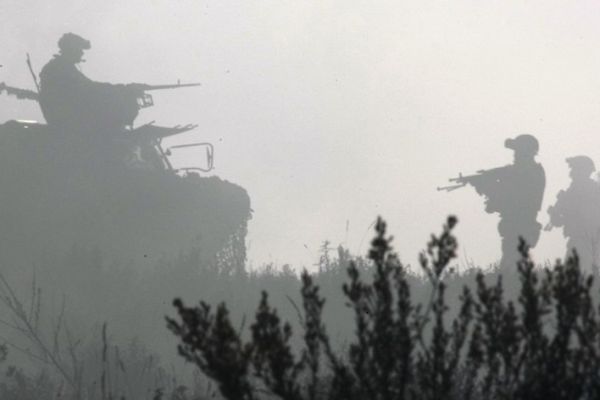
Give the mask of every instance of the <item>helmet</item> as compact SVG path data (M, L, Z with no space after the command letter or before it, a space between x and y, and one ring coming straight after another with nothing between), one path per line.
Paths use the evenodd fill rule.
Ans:
M87 50L91 48L91 43L87 40L78 35L71 33L66 33L58 40L58 46L60 50L64 52L71 50Z
M510 138L505 141L505 147L517 151L519 151L533 155L537 154L539 148L539 144L536 138L529 134L521 134L514 138Z
M567 158L566 161L571 169L581 171L582 174L589 175L596 170L594 163L592 159L586 156L580 155L582 156L576 156Z

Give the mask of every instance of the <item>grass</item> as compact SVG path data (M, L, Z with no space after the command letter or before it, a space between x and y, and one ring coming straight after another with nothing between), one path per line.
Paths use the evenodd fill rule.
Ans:
M551 268L535 268L525 254L518 269L501 277L499 271L471 269L458 273L452 268L457 243L452 234L455 220L448 220L442 233L432 239L421 256L422 274L414 274L395 257L383 223L379 222L368 258L356 257L340 246L335 257L323 253L317 273L297 275L289 268L265 268L258 272L243 271L237 258L229 263L224 254L215 265L202 264L200 250L169 260L157 260L155 267L136 272L94 249L76 248L62 259L50 260L28 282L3 277L0 335L5 345L0 348L0 396L3 400L48 399L158 399L259 398L275 395L288 399L417 398L536 398L536 393L552 396L566 391L562 398L581 398L597 394L595 384L598 348L596 290L580 271L576 257ZM202 321L204 338L188 349L184 339L192 333L189 318ZM175 337L164 327L163 316L173 314L170 303L177 296L180 319L169 319ZM200 368L184 364L176 351L178 340L187 359ZM204 299L200 307L186 307Z

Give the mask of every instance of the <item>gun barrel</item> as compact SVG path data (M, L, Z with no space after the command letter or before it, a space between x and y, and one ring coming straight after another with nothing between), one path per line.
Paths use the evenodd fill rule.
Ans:
M456 190L461 188L465 186L467 184L461 183L459 183L459 184L447 186L439 187L436 188L437 191L444 191L448 192Z
M174 89L186 87L192 87L201 86L201 83L189 83L187 84L183 84L161 85L147 85L144 90L148 91L157 90L161 90Z

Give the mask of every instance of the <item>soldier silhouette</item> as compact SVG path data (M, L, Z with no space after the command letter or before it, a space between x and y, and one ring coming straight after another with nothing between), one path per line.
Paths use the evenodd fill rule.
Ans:
M519 237L523 237L530 247L535 247L539 239L542 226L537 220L537 215L541 208L545 186L545 173L543 167L535 159L539 146L537 139L527 133L505 141L505 147L514 151L514 158L513 163L505 166L488 170L481 170L475 175L450 179L458 184L456 185L437 189L450 191L464 186L468 184L472 185L478 193L486 198L485 209L487 213L498 213L501 218L497 228L502 240L502 257L499 265L502 270L514 269L519 258L518 248L519 242Z
M91 49L91 42L73 33L65 33L58 42L59 52L44 66L40 74L40 88L39 101L44 117L50 126L63 130L79 132L83 130L119 131L133 122L138 112L137 98L142 92L140 84L121 85L115 85L107 83L95 82L84 75L78 68L78 64L82 62L84 51Z
M135 83L125 85L97 82L90 79L79 70L78 66L83 60L84 51L91 49L91 42L73 33L66 33L58 41L59 52L43 68L40 74L40 86L38 99L43 115L56 138L62 138L68 140L58 140L60 156L76 157L88 165L98 161L105 165L134 164L139 161L152 167L172 169L159 143L162 138L194 129L196 125L190 124L171 128L155 126L151 123L133 129L133 123L141 108L151 107L154 103L151 96L145 91L175 89L201 85L197 83L167 85L151 85ZM29 94L25 91L5 86L0 88L8 93L23 97ZM212 166L212 153L207 153L209 161Z
M593 269L598 266L598 242L600 230L600 186L591 176L595 169L594 163L588 156L576 156L565 159L570 168L570 175L571 181L570 185L566 190L562 190L558 193L555 204L547 209L551 220L545 229L550 230L555 227L562 227L564 236L568 239L567 244L568 254L576 248L582 269Z

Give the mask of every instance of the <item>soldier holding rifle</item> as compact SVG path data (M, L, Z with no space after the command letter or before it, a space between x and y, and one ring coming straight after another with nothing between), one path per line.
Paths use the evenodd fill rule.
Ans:
M514 151L513 163L505 166L488 170L481 170L477 174L450 179L455 185L437 188L440 190L451 191L469 185L473 186L477 193L485 197L485 212L490 213L498 213L500 217L498 231L502 239L502 257L499 265L501 269L514 269L519 258L518 247L519 237L523 237L529 246L534 247L538 242L542 226L537 220L537 215L541 208L545 186L545 173L542 165L535 160L539 147L537 139L533 135L524 134L505 141L505 147Z

